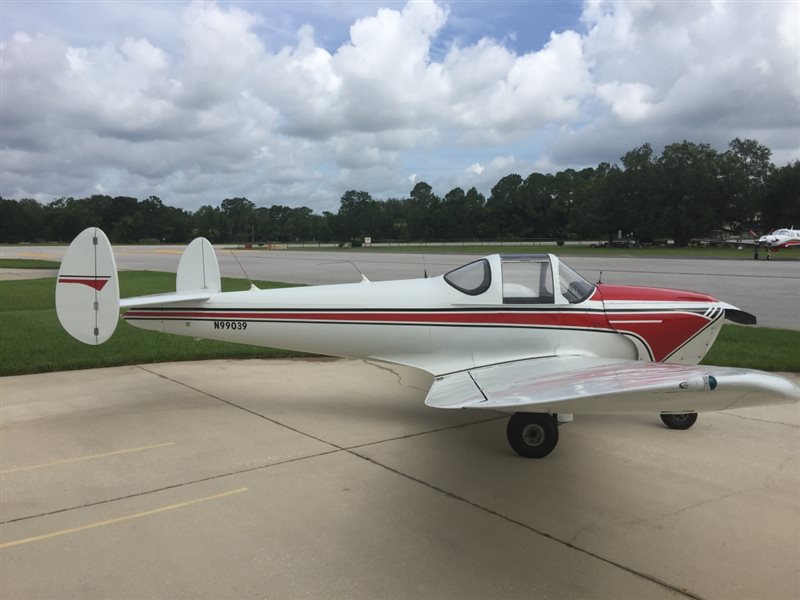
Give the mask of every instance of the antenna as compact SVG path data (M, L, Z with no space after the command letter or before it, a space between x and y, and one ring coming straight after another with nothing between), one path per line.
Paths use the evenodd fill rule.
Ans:
M368 283L371 281L367 277L357 266L354 262L350 261L325 261L318 264L349 264L360 274L362 278L362 282L366 282Z
M600 271L599 274L599 278L597 283L600 284L602 283L602 279L603 271Z
M230 249L230 252L236 262L241 269L249 283L250 283L251 289L255 288L258 289L253 282L246 271L236 255L232 249Z

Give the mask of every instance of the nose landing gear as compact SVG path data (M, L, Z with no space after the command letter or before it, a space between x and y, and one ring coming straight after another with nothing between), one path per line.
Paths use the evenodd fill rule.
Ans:
M766 260L772 260L772 249L770 245L765 245L766 251ZM759 253L761 244L757 244L754 248L754 259L758 261L760 257Z

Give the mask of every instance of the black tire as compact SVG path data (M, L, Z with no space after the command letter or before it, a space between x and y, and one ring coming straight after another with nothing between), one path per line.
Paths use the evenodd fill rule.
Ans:
M678 430L686 430L693 426L697 419L698 415L694 412L688 412L686 413L664 414L660 415L662 421L668 428Z
M507 425L507 438L510 445L515 452L524 458L542 458L548 455L554 449L558 442L559 434L556 418L548 413L527 413L519 412L513 414Z

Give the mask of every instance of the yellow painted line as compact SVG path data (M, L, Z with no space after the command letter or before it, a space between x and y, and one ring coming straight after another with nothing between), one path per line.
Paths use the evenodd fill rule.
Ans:
M243 487L238 489L192 500L161 507L151 510L88 524L83 526L62 530L0 544L0 549L21 545L100 527L123 522L149 516L176 509L190 506L209 501L229 496L247 491L248 487Z
M165 249L163 250L153 250L152 253L159 254L182 254L182 250L169 250Z
M13 468L0 471L0 475L4 475L16 472L26 471L53 466L72 463L130 453L165 447L175 445L175 442L168 442L153 445L135 448L119 450L105 453L66 459L40 464Z

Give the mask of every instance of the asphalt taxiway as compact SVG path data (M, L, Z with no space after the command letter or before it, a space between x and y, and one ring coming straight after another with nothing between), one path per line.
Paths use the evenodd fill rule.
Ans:
M690 431L666 430L655 415L580 417L562 429L559 447L546 460L521 460L505 445L505 418L495 412L434 410L422 405L428 380L417 373L359 361L321 360L217 361L136 366L0 378L0 597L5 598L618 598L793 599L800 594L800 404L704 414Z

